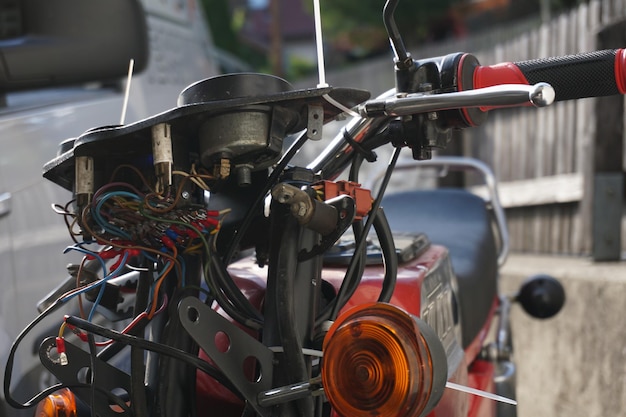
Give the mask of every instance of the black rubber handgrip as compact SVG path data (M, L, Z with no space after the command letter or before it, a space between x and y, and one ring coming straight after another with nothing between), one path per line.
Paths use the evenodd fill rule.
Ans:
M626 66L624 48L615 50L604 50L574 55L500 64L492 66L480 66L475 68L474 77L474 88L509 83L535 84L541 82L546 82L552 85L556 94L555 101L593 97L607 96L626 93Z
M615 95L620 93L615 80L615 68L616 50L604 50L584 54L525 61L515 63L520 69L531 85L540 82L546 82L552 85L556 93L556 100L566 100L587 97Z

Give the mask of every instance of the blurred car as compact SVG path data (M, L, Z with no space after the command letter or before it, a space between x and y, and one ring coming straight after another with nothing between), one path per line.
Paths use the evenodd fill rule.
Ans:
M56 156L58 144L93 127L121 124L123 100L130 59L134 60L135 75L132 79L125 123L132 122L176 106L177 96L184 87L194 82L217 74L216 54L200 5L193 0L0 0L0 363L4 372L9 349L16 336L37 314L36 303L67 276L66 264L77 259L62 253L71 242L64 219L50 207L53 202L64 206L71 198L70 193L42 178L42 166ZM16 358L11 391L24 402L40 391L49 376L39 364L35 342L33 338L25 341ZM18 415L17 411L6 406L0 393L0 417Z

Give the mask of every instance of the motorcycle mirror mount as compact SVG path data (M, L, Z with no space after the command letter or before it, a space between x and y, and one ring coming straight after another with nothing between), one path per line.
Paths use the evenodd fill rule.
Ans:
M394 55L395 73L395 84L397 92L402 92L409 93L411 89L412 83L418 70L418 66L406 49L401 35L395 21L394 14L396 8L400 0L387 0L383 8L383 22L388 35L389 41Z
M387 0L383 8L383 20L394 55L395 64L398 69L408 69L413 65L413 61L405 46L395 21L394 14L396 7L400 0Z

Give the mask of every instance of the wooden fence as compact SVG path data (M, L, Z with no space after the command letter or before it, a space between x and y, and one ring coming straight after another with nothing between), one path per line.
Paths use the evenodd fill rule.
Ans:
M502 184L500 193L508 215L512 249L516 251L578 255L594 255L595 259L617 259L626 248L622 223L623 181L623 98L587 99L557 103L545 109L508 109L490 113L488 121L480 128L463 130L461 152L478 158L491 165ZM431 45L410 52L414 58L423 58L461 51L474 53L483 65L571 54L609 48L626 47L626 30L618 24L626 20L626 0L592 0L543 24L538 18L510 25L504 29L495 29L469 38ZM377 94L394 85L390 60L386 58L353 68L328 74L327 78L332 85L365 88ZM620 181L593 187L599 173L606 171L605 157L615 159L616 153L619 160L609 170ZM615 220L615 208L606 211L605 201L597 199L597 188L615 197L618 211ZM599 138L610 121L612 138ZM600 208L594 210L594 204L600 204ZM610 36L600 36L608 31Z
M610 220L605 204L594 210L594 202L603 197L599 194L605 185L597 183L598 173L610 171L623 180L623 99L619 97L607 100L589 99L557 103L549 108L536 111L516 109L490 113L490 121L481 128L465 131L464 153L481 158L492 166L499 180L503 182L501 192L508 216L513 250L531 252L574 254L592 254L596 259L605 260L619 258L626 245L620 244L621 228L623 189L617 189L619 212L616 220ZM476 54L483 64L565 55L601 49L626 46L626 34L621 24L626 16L626 0L598 0L592 1L518 36L502 41L490 48L480 49ZM608 167L603 142L616 143L613 149L607 152L619 153L619 167ZM618 110L616 138L606 137L607 114Z

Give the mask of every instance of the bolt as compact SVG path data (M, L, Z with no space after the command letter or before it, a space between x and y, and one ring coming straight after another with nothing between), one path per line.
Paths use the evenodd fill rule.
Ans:
M304 202L300 202L298 205L298 209L297 214L298 217L305 217L307 213L307 208L305 203Z
M238 185L242 187L248 186L252 184L252 171L253 165L240 165L236 167L237 173Z

